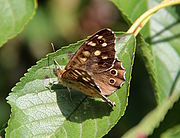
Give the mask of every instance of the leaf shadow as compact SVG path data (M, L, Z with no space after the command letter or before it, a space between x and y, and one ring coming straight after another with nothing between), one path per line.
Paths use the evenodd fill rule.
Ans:
M58 84L54 84L50 89L56 92L57 103L60 110L65 118L70 121L73 122L81 123L87 120L92 119L102 118L105 116L109 116L110 114L113 110L107 103L101 100L94 99L87 96L80 92L75 90L71 90L71 97L70 94L66 87L61 86L63 85Z

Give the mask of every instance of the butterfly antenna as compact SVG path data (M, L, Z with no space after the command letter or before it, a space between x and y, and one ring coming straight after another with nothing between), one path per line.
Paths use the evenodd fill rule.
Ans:
M55 48L53 43L51 41L51 45L54 53L55 52L56 52Z
M50 73L50 77L48 77L50 80L52 77L53 75L50 68L50 56L49 55L47 56L48 68ZM50 87L49 86L46 86L47 89L49 89L51 91L51 88L53 83L51 81L49 83L50 84ZM52 46L53 50L55 52L54 44L53 43L51 43L51 46ZM47 77L46 78L47 78Z
M54 63L58 66L58 69L62 69L61 68L58 62L56 62L58 61L54 59Z
M56 57L56 53L55 52L56 52L54 44L51 42L51 45L54 53L55 53L55 57ZM62 69L61 68L59 64L56 59L54 59L54 63L58 66L58 69Z

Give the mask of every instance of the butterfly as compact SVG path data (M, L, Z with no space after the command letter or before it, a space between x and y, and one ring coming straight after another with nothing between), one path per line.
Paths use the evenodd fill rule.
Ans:
M63 85L69 88L73 88L80 91L85 94L92 97L99 97L103 99L105 101L111 106L115 106L115 102L110 101L107 97L117 90L119 88L120 88L125 81L125 69L122 65L122 62L117 59L115 53L116 55L115 46L115 35L113 31L107 28L101 30L94 34L85 41L72 57L69 62L65 67L66 68L62 70L60 66L56 60L54 60L57 66L54 70L55 75L58 77L58 81Z

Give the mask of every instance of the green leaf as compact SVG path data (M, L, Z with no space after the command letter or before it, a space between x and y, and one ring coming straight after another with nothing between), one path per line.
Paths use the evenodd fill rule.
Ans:
M128 4L126 0L112 0L113 3L117 6L119 10L123 13L122 16L124 16L125 20L130 24L131 24L142 14L149 8L148 5L148 1L146 0L134 0L130 2L132 3ZM149 32L146 30L149 30L149 25L147 25L142 29L141 33L142 33L144 37L148 37L149 36Z
M174 85L173 86L172 90L172 94L167 101L162 104L157 106L154 110L149 113L142 119L140 123L133 128L128 131L123 137L124 138L141 137L146 137L153 133L154 129L154 128L158 127L161 121L163 120L169 109L173 107L174 103L180 99L180 89L179 91L180 83L180 71L179 73L176 77L176 80Z
M150 31L152 38L151 42L152 52L153 62L155 70L156 78L156 80L158 84L158 90L157 95L158 95L157 99L159 103L160 104L161 104L168 99L171 93L171 90L175 82L176 78L177 75L180 69L180 50L179 43L180 45L179 33L180 25L178 21L180 18L176 18L175 15L177 15L176 13L172 13L166 9L162 9L153 16L150 23L151 30ZM178 89L179 89L180 92L180 86ZM157 4L156 1L155 4Z
M37 4L36 0L9 0L11 1L5 0L0 0L0 31L1 29L0 38L0 46L1 46L5 43L10 39L12 38L22 31L24 27L33 16L35 14L35 10L37 6Z
M168 130L161 135L161 138L179 138L180 136L180 125L178 125Z
M86 98L87 97L83 94L74 90L71 91L72 102L70 98L68 90L64 87L57 83L57 79L55 75L53 75L53 69L55 66L53 62L54 57L63 68L67 64L69 60L69 56L77 50L84 41L79 42L63 48L59 50L54 54L50 54L47 58L40 60L36 65L31 68L14 88L8 97L8 102L11 106L12 111L12 115L9 121L8 126L6 130L6 137L14 137L12 138L21 137L71 137L75 138L84 137L101 137L106 134L117 122L124 113L127 105L129 88L131 78L131 74L134 57L135 47L135 43L134 38L132 35L117 33L116 43L117 57L119 59L123 62L123 65L126 69L126 81L122 88L118 90L108 98L116 102L116 107L111 108L109 105L100 99ZM54 84L50 89L46 88L49 86L50 82Z
M165 9L161 9L160 11L153 15L148 25L142 32L145 37L146 40L149 40L149 44L145 42L142 38L139 37L137 41L138 47L137 46L138 51L143 59L150 76L152 84L154 88L156 97L158 104L161 104L168 99L169 96L176 77L180 68L180 46L179 48L180 41L179 37L180 23L178 22L180 18L177 12L171 8L167 8ZM144 1L146 0L137 1L130 4L133 8L134 12L132 12L132 9L128 8L127 9L127 5L124 0L116 1L118 0L113 0L113 2L117 5L119 9L125 12L132 21L133 21L141 14L145 11L144 7L149 8L153 6L158 4L158 0ZM145 6L140 6L142 5L147 5Z

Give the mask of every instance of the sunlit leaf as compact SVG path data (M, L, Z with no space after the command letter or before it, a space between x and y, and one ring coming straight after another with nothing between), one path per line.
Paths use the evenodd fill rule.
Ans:
M79 48L83 41L79 42L63 48L59 50L54 54L50 54L47 58L41 60L26 73L25 77L21 78L20 82L14 87L8 98L8 102L11 106L12 110L12 115L9 121L8 127L6 130L6 137L14 137L12 138L21 137L72 137L76 138L83 137L101 137L106 134L117 122L124 113L127 105L129 88L131 76L132 67L134 58L135 47L135 43L134 38L132 35L117 33L116 44L117 58L123 62L123 65L126 69L126 81L120 90L118 90L108 98L116 102L116 107L111 108L108 104L100 99L96 99L88 98L83 94L74 90L71 91L72 102L71 101L68 90L64 87L57 83L57 79L55 75L53 75L53 69L55 66L53 62L54 57L63 68L67 64L71 55ZM50 87L50 82L54 84Z

